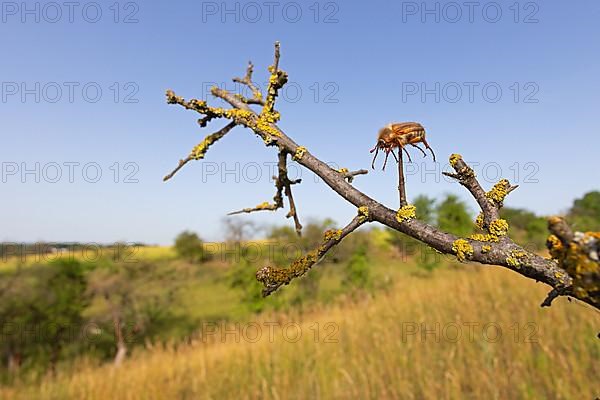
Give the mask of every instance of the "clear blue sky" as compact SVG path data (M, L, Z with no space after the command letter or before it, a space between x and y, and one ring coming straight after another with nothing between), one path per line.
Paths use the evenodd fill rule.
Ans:
M255 81L264 83L275 39L282 42L282 68L288 71L292 84L278 105L282 113L281 128L320 158L353 169L369 167L377 129L391 121L419 121L427 128L429 142L443 165L450 153L459 152L468 160L481 164L475 168L487 186L502 176L522 185L508 200L509 206L530 208L544 214L565 211L575 197L600 188L598 177L600 65L600 2L593 0L567 2L546 0L535 2L475 2L471 10L461 2L428 3L425 11L421 2L377 1L223 3L194 1L132 2L77 2L70 8L60 3L3 2L0 30L2 44L0 118L2 174L0 204L0 241L78 241L107 242L117 240L169 243L183 229L195 230L208 240L218 240L223 233L221 219L229 211L256 205L273 197L270 167L276 158L273 147L268 149L251 132L238 127L210 150L205 162L192 162L167 184L161 179L209 131L198 128L195 113L165 104L164 91L170 88L186 98L203 97L213 81L234 89L229 78L243 74L249 58L256 64ZM303 170L303 184L294 187L301 218L330 216L343 224L356 210ZM460 186L423 171L437 167L413 150L414 165L407 179L409 200L422 193L436 197L457 192L475 211L475 205ZM396 175L393 165L385 173L377 170L355 180L356 186L393 208L397 206ZM280 212L251 217L262 224L292 223ZM22 175L24 167L35 172Z

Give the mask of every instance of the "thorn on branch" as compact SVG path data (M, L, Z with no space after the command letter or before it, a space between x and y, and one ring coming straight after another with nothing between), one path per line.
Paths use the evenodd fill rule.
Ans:
M344 178L349 182L347 183L352 183L355 177L359 175L364 175L368 174L369 170L362 169L354 171L350 171L346 168L340 168L342 169L338 169L335 171L341 174L342 174Z
M363 213L359 213L349 224L342 229L338 230L330 230L325 232L322 243L319 247L293 262L289 268L277 268L266 266L257 271L256 276L257 280L263 284L264 288L262 292L264 297L268 296L280 288L281 286L289 284L292 280L305 274L316 264L321 261L328 251L343 240L347 236L368 220Z

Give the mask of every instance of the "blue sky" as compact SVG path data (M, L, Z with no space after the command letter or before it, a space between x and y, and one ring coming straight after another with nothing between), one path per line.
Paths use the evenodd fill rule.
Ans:
M483 184L489 186L503 176L522 186L509 197L508 205L548 214L567 210L575 197L599 188L597 151L600 146L599 129L600 3L591 0L567 2L554 0L533 2L473 2L471 10L461 2L220 2L181 1L165 2L75 2L69 7L60 2L3 2L0 26L2 91L0 101L1 162L0 241L71 241L108 242L118 240L168 244L183 229L192 229L208 240L221 239L224 214L272 199L274 188L270 179L276 155L273 148L266 148L251 132L238 127L210 150L205 161L191 163L167 184L161 179L202 137L221 126L220 121L203 130L196 125L197 114L165 104L164 91L169 88L187 98L206 96L206 89L215 83L234 90L231 77L243 75L248 59L256 65L255 81L265 83L275 40L282 41L282 68L288 71L291 83L279 103L282 130L323 160L353 169L369 167L377 130L390 121L417 121L423 124L441 165L414 153L407 178L408 198L421 194L437 197L456 192L475 210L475 204L460 186L439 176L450 154L457 151L474 164ZM330 216L342 224L356 211L306 171L291 170L305 181L294 188L302 220ZM392 208L397 206L395 167L383 172L379 169L355 180L355 185ZM252 219L263 225L289 223L282 212L254 215Z

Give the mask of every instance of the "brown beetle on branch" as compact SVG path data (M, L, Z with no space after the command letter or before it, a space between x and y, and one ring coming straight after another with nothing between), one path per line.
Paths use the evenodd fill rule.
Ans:
M379 131L377 144L370 152L376 151L372 163L372 167L374 170L374 164L379 150L385 151L386 155L383 167L384 171L390 151L398 163L399 161L392 149L398 148L399 154L403 149L406 153L411 163L412 161L410 155L404 147L409 144L417 148L426 156L425 151L418 146L417 143L423 143L427 149L431 151L434 162L436 161L435 154L432 149L428 144L425 138L425 129L421 124L414 122L405 122L401 123L391 123Z

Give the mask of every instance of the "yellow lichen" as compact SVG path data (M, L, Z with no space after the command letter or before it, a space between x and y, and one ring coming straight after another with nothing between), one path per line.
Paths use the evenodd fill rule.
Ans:
M502 219L496 219L490 223L489 230L490 234L491 234L498 237L503 236L505 236L508 232L509 225L508 224L506 220Z
M255 207L255 209L259 210L263 210L272 208L273 206L268 202L263 202Z
M506 261L507 265L518 269L522 266L526 264L526 259L527 255L525 252L518 250L517 251L513 250L512 252L511 250L509 257L507 257L505 261Z
M358 209L358 214L361 221L361 222L369 218L369 210L368 206L360 206Z
M492 189L486 193L486 197L496 205L501 205L505 198L508 193L508 189L510 188L510 182L506 179L501 179L498 183L494 185Z
M338 241L340 240L342 235L342 231L341 229L335 230L331 229L333 230L329 230L325 231L324 236L324 240L326 241L333 240L331 239Z
M475 221L475 225L481 229L483 229L484 221L484 217L483 213L479 213Z
M452 154L449 159L449 161L452 167L454 167L457 165L458 161L462 160L462 156L459 154Z
M458 239L453 242L452 250L456 255L457 259L462 262L466 261L470 257L474 254L474 250L471 244L467 240L463 239Z
M469 236L469 240L470 239L483 242L498 242L499 240L498 236L497 236L490 234L485 234L477 233Z
M396 215L396 220L401 223L404 222L408 221L416 217L416 207L413 205L408 204L404 206L399 209Z
M600 232L574 232L573 241L567 246L555 245L555 252L558 256L557 259L562 267L573 280L573 288L578 298L590 299L600 305ZM556 240L548 238L553 242Z
M564 254L564 247L562 243L558 237L552 234L550 235L549 235L546 241L546 245L549 251L551 256L553 259L557 259L561 258Z
M483 245L482 248L482 253L489 253L487 252L491 251L491 246L489 245Z
M293 156L293 160L297 161L302 159L302 158L307 151L307 149L306 148L302 146L298 146L295 151L294 155Z

